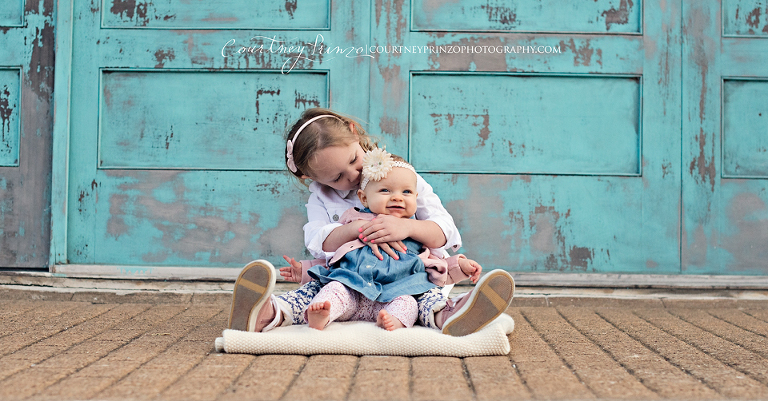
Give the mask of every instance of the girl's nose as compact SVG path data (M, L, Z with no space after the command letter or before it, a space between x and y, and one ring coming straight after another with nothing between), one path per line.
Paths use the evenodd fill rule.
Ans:
M347 177L349 177L348 180L350 183L354 183L359 178L360 172L354 169L352 169L352 170L348 172Z

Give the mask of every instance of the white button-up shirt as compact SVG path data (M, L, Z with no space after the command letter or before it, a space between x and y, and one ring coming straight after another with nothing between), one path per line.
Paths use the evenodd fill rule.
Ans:
M333 258L334 252L326 252L322 249L324 241L333 230L341 225L338 221L344 211L352 207L363 207L357 195L357 190L339 191L324 185L312 182L309 187L311 194L307 204L308 223L304 225L305 245L314 258L329 260ZM447 240L446 244L442 247L437 249L451 249L456 252L461 246L461 237L452 217L443 206L439 198L434 192L432 188L421 176L417 174L417 188L418 192L416 218L420 220L427 220L435 222L442 230Z

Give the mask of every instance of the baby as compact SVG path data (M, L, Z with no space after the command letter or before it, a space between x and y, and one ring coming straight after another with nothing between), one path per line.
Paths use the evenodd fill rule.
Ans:
M418 242L409 238L402 241L407 251L398 253L397 259L384 254L382 259L377 258L361 240L350 241L339 248L329 263L331 270L321 265L312 266L307 272L308 276L321 282L324 286L306 309L307 320L310 327L321 330L331 321L373 321L380 327L389 330L413 326L418 313L417 304L412 295L421 294L436 286L454 283L469 278L476 283L482 270L478 263L459 254L446 259L435 256ZM417 178L414 168L400 157L391 155L382 149L376 148L366 153L363 162L362 181L357 194L363 206L364 210L348 209L339 220L343 224L362 219L370 220L381 214L402 218L411 218L417 210ZM301 276L302 263L286 257L292 267L280 269L283 276ZM290 274L284 269L293 269Z

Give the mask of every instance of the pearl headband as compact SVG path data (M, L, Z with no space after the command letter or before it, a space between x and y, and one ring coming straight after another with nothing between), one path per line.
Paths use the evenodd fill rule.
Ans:
M286 150L287 164L291 172L296 173L297 169L293 157L293 145L301 132L305 128L310 124L315 121L321 118L326 117L337 117L333 115L319 115L308 120L298 129L293 137L293 140L287 140Z
M398 167L405 168L415 173L416 173L415 169L409 163L394 160L391 154L380 148L375 148L365 153L363 160L363 167L362 174L363 178L359 187L364 190L367 185L370 181L378 181L387 177L388 174L393 168Z

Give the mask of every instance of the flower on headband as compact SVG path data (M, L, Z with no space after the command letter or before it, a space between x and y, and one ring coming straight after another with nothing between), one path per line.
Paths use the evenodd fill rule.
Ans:
M367 180L365 181L378 181L386 177L393 167L393 159L390 153L386 152L386 150L379 148L374 148L374 149L366 153L363 159L363 167L362 174Z

